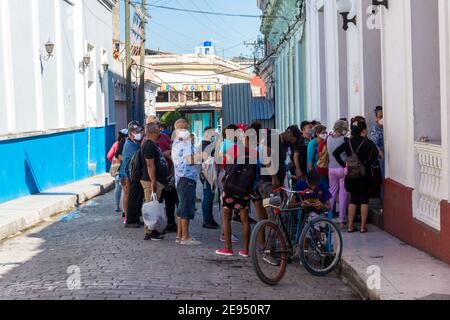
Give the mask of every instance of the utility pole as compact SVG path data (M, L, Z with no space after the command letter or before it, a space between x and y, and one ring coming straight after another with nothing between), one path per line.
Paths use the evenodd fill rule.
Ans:
M145 31L147 19L147 15L146 0L142 0L141 15L141 25L142 23L141 35L142 39L141 40L140 64L140 78L139 101L139 110L138 114L141 115L146 116L145 111L145 63L146 41L146 33ZM144 119L139 119L142 120Z
M132 99L131 76L131 39L130 16L130 0L125 0L125 34L126 56L126 88L127 110L127 117L128 123L132 121L133 116L132 109Z

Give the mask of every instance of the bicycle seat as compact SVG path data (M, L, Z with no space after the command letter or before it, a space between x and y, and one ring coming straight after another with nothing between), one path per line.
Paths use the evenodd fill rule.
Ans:
M280 209L282 205L282 200L280 196L277 196L269 198L263 200L263 204L264 208L273 208Z

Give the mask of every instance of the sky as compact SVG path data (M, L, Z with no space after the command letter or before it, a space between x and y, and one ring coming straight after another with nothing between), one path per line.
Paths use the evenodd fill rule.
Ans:
M146 29L147 37L146 48L175 53L195 53L195 47L208 40L214 41L217 49L216 54L228 58L242 55L247 56L252 56L252 47L243 45L245 41L250 42L255 41L260 33L260 19L256 18L216 16L194 13L180 12L157 8L149 7L149 12L151 19ZM261 15L261 11L257 7L257 0L146 0L150 4L186 9L250 15ZM124 39L124 0L120 0L121 6L121 19L122 29L121 38ZM134 0L140 4L140 0Z

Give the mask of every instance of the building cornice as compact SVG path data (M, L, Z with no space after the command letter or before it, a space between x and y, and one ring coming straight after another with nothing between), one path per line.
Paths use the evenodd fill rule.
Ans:
M305 2L302 0L272 0L267 3L266 9L263 13L263 18L261 27L261 31L272 46L275 47L280 43L283 38L283 36L290 32L302 13L302 6Z
M112 12L113 7L114 7L118 5L118 0L96 0L99 2L106 8L110 11Z

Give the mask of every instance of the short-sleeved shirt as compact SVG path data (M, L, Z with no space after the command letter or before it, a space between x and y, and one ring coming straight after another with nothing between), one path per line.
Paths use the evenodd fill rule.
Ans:
M172 158L174 163L176 184L178 185L179 180L182 178L186 178L192 180L196 182L199 178L200 169L200 165L195 164L191 164L186 158L190 156L195 153L195 149L193 144L189 141L181 141L177 139L173 142L172 151Z
M383 128L376 124L376 125L373 126L370 132L370 140L372 140L375 144L379 150L384 150L384 132Z
M172 146L172 142L169 136L163 133L161 133L156 142L160 149L162 153L166 152L171 150Z
M149 181L151 180L148 173L146 162L146 160L154 160L156 169L156 175L157 181L164 185L166 184L168 169L168 165L163 155L159 146L154 142L148 139L142 147L142 162L144 167L142 179L144 181Z
M122 162L119 171L119 178L129 178L127 171L129 166L129 164L134 155L140 150L140 144L133 141L129 139L127 139L123 148L122 157Z
M308 164L312 163L313 167L313 169L316 169L317 168L318 158L318 149L319 145L316 139L314 139L309 142L307 152L307 156Z
M330 200L332 196L328 188L324 183L320 183L314 190L311 190L308 185L305 181L299 181L295 187L295 191L307 191L303 197L304 199L309 201L311 202L320 201L321 204L326 205L326 203Z

